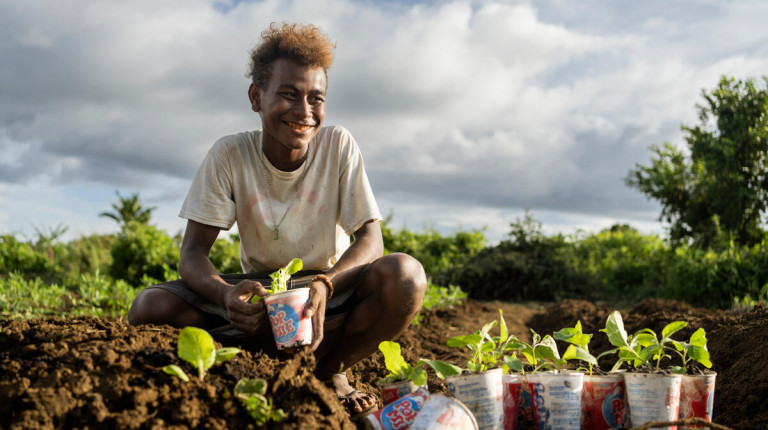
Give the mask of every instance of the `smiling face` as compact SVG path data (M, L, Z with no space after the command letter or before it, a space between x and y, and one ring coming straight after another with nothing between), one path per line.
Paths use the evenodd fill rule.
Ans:
M325 117L325 101L327 82L326 74L324 68L302 66L292 60L281 58L273 63L272 74L266 89L260 88L253 83L249 89L249 96L254 111L260 114L263 130L263 151L271 163L282 170L296 170L304 160L309 143L319 131Z

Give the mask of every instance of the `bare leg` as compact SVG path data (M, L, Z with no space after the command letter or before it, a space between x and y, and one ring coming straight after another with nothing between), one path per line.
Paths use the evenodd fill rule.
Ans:
M405 254L395 253L383 257L376 261L367 277L358 288L357 295L362 298L360 304L348 315L343 328L344 334L333 346L328 353L318 359L317 376L322 380L331 380L338 395L343 396L354 391L343 372L339 373L339 369L345 369L376 352L381 341L393 339L404 332L420 308L423 296L426 289L426 277L420 262ZM375 398L369 394L361 393L350 400L355 402L353 410L359 413L375 403Z
M207 329L222 323L223 320L194 308L185 301L169 291L157 288L141 290L135 298L127 315L130 324L134 325L145 324L167 324L179 328L191 326Z

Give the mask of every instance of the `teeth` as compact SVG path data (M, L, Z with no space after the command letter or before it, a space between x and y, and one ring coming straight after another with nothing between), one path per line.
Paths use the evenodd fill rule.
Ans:
M288 122L288 124L290 127L299 131L305 131L311 128L312 127L308 125L304 125Z

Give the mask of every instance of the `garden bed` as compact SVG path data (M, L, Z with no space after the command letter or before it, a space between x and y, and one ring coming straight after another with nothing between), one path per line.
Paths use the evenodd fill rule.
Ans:
M311 354L301 353L283 361L255 352L246 352L229 361L213 366L203 382L193 378L187 383L163 372L162 367L173 362L194 373L175 356L178 330L165 326L127 326L124 321L84 317L70 320L0 320L0 414L4 428L256 428L250 417L230 393L241 377L261 377L269 383L268 395L288 414L283 423L270 425L275 428L354 428L331 391L312 375L314 360ZM742 315L694 308L683 303L653 299L647 301L623 314L626 328L629 332L645 327L658 330L671 321L684 320L690 324L680 337L688 337L695 327L703 327L707 332L711 357L718 375L714 407L715 422L739 429L764 429L768 417L768 370L764 359L768 351L768 309L760 307ZM592 350L598 352L609 347L607 339L599 332L612 308L597 306L589 302L570 300L547 306L503 304L467 300L463 305L448 309L427 310L420 325L411 327L398 340L407 361L414 362L421 358L434 358L460 365L466 364L469 352L444 345L447 338L472 332L498 317L498 309L502 308L510 333L529 341L529 327L540 333L551 333L581 320L585 333L594 333ZM387 373L380 352L352 367L349 379L358 389L375 392L375 382ZM443 382L430 373L429 385L432 392L446 392Z

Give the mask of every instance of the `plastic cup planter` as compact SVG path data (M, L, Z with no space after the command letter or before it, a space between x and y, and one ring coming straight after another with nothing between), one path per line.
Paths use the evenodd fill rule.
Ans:
M653 421L677 421L679 410L682 375L671 374L626 372L624 376L627 391L627 395L631 410L631 418L634 425L641 425Z
M601 375L584 375L584 380L582 398L582 428L586 429L603 430L623 428L628 422L628 411L626 395L626 387L623 374L619 373L612 373Z
M385 361L385 366L390 373L377 383L385 404L392 402L419 389L427 390L427 374L425 370L421 368L428 361L420 360L415 367L406 362L402 355L400 346L398 343L390 341L384 341L379 344L379 349L383 354Z
M311 344L312 340L312 319L304 317L304 310L309 298L309 288L298 288L287 291L287 283L291 276L303 268L303 262L295 257L289 264L270 274L272 282L267 290L270 294L264 297L264 300L275 341L278 350L288 349ZM252 296L251 301L260 299Z
M684 419L698 417L711 422L712 418L716 373L713 372L700 375L683 375L681 383L681 388L679 418ZM685 429L690 427L681 427Z
M637 427L652 421L674 421L681 417L700 417L711 420L711 408L701 415L693 410L702 406L693 407L692 402L688 399L681 413L681 389L683 378L693 378L686 375L688 366L693 360L708 368L712 366L706 346L706 337L703 329L696 330L687 342L681 342L671 339L672 335L688 325L683 321L675 321L665 326L659 335L647 328L640 330L630 337L624 329L623 322L618 312L613 312L608 318L604 331L615 349L606 353L618 352L619 358L613 370L618 369L624 362L632 365L635 370L624 373L631 424ZM704 383L700 383L701 389L697 394L686 394L686 398L709 398L713 396L714 386L714 375ZM683 366L670 366L666 369L661 369L661 363L664 358L670 358L673 351L680 355ZM677 427L667 427L673 429Z
M451 395L467 406L474 416L480 429L498 429L503 427L504 413L502 376L504 372L502 368L496 368L491 370L463 375L450 376L446 378L446 384Z
M430 397L426 389L419 389L386 405L381 409L373 413L369 414L365 417L365 427L368 429L385 430L405 429L410 427L426 400Z
M309 288L298 288L283 292L271 294L264 298L270 323L277 347L279 350L308 345L312 342L312 319L304 317L304 309L309 298Z

